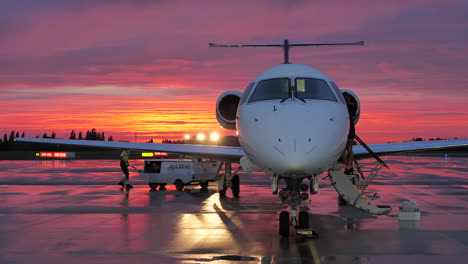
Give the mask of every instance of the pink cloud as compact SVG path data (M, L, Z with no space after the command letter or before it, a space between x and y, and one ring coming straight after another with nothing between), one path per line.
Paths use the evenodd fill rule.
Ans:
M405 139L420 135L441 134L433 136L459 136L466 133L466 105L466 85L468 78L464 72L467 66L466 34L462 34L467 21L462 11L466 5L460 1L418 1L394 1L384 4L373 1L355 1L347 3L340 1L239 1L229 3L217 1L195 2L164 1L148 2L79 1L58 3L46 1L39 5L32 3L28 12L20 8L0 8L4 10L17 11L16 16L4 14L9 19L7 24L0 24L0 41L0 92L2 104L0 117L6 128L42 131L54 126L64 133L79 125L80 129L101 128L125 137L140 128L133 124L141 122L142 134L163 137L174 137L185 130L195 129L182 121L189 120L206 129L216 129L213 104L219 94L226 90L242 90L257 74L283 61L281 49L220 49L208 48L208 42L279 42L286 38L296 42L317 41L345 41L366 40L365 47L293 48L290 52L292 62L311 65L328 74L343 88L355 90L363 100L363 117L359 126L372 140L385 138ZM123 116L121 124L110 122L115 115ZM397 124L406 124L394 132L390 132ZM193 120L190 114L196 114L204 120ZM185 113L182 106L190 108ZM172 114L176 110L182 114Z

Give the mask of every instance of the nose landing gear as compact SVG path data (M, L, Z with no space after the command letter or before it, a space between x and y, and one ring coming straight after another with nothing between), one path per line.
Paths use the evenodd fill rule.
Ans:
M298 213L298 207L306 201L309 197L307 184L302 184L302 178L284 178L287 187L282 189L278 194L281 201L290 207L290 213L287 211L282 211L279 215L279 234L283 237L289 237L290 233L290 226L295 227L298 234L309 235L314 239L318 235L309 228L309 214L303 210ZM273 193L277 193L277 191L278 181L279 177L274 175L272 185L273 189Z

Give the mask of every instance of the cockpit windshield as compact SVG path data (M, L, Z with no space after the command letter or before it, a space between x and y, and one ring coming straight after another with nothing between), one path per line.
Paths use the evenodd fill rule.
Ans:
M283 100L282 102L287 99L292 98L292 93L293 91L294 97L303 101L306 99L325 100L339 102L333 93L331 88L325 80L310 78L294 78L295 82L293 86L291 83L291 78L276 78L274 79L269 79L261 81L258 83L249 99L248 103L269 100Z
M253 102L267 100L271 100L288 98L290 95L290 87L291 87L289 78L279 78L275 79L271 79L265 80L259 82L250 98L249 102Z
M295 78L295 97L301 99L311 99L326 100L333 101L337 102L337 101L326 81L320 79L306 78Z

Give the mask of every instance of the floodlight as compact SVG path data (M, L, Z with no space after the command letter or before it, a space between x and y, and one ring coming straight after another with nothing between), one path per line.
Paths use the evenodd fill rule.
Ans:
M214 132L210 134L210 140L213 141L218 141L220 137L219 133Z
M201 133L198 133L196 137L198 139L196 140L203 141L205 138L205 134Z

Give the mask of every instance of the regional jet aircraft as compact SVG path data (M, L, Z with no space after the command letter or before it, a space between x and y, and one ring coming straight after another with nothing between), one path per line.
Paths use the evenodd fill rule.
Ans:
M350 123L356 124L360 116L360 102L358 96L351 91L339 89L336 83L328 76L316 69L305 65L293 64L289 63L289 48L293 46L350 45L364 45L363 41L348 43L290 43L286 40L281 43L253 44L226 44L222 45L210 43L209 47L282 47L284 51L284 64L266 70L249 83L244 92L230 91L222 93L216 102L216 116L218 121L224 128L237 131L241 147L115 142L45 139L27 139L19 138L18 141L125 149L177 153L194 157L216 159L224 162L225 174L217 181L220 195L226 195L226 189L231 188L234 196L239 196L239 176L232 173L231 165L238 162L244 171L261 170L272 176L272 194L278 194L281 201L290 207L290 211L281 211L279 218L279 232L281 236L289 236L291 226L302 228L308 228L308 213L299 211L303 203L308 200L310 194L317 194L318 188L317 176L323 173L327 173L341 200L371 214L388 214L392 208L388 206L374 206L370 204L372 196L365 196L362 191L368 183L359 183L364 176L363 167L356 162L360 159L372 155L379 161L376 167L371 169L367 178L374 176L380 167L387 165L375 154L386 154L407 151L435 149L443 149L468 145L468 140L454 140L377 144L368 146L357 137L360 144L353 146L355 163L352 167L359 173L345 174L343 169L351 169L345 167L340 158L346 147ZM343 95L348 94L356 106L353 112L349 112ZM279 181L284 180L286 187L278 191Z

